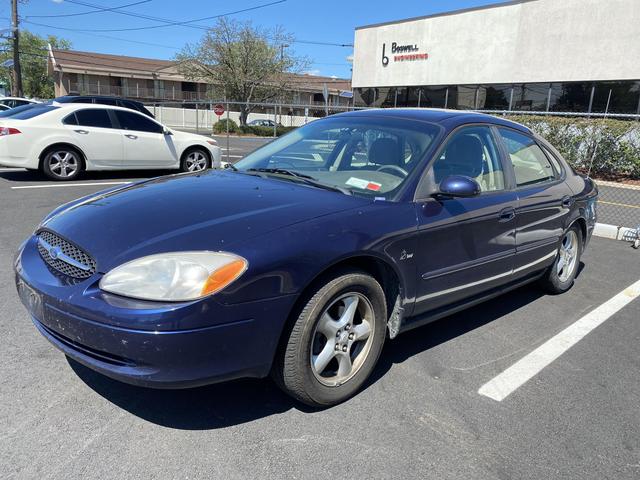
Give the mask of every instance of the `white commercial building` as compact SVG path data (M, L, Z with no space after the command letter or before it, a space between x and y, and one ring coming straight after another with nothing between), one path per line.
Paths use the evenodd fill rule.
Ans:
M520 0L475 8L357 28L355 34L353 81L356 105L377 106L428 106L466 109L595 112L640 114L640 0Z

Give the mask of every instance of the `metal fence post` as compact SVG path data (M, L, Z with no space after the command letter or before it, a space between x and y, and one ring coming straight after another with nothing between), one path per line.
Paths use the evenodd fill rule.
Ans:
M274 105L274 120L273 135L274 139L277 135L277 107L278 106Z
M226 107L226 153L227 163L231 162L230 161L230 143L229 126L230 116L229 105L227 102Z
M199 118L198 103L195 103L195 107L196 123L196 133L200 134L199 133Z

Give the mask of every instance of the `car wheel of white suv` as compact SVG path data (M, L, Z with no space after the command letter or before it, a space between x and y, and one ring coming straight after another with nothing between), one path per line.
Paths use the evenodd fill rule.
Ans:
M82 157L78 151L70 147L64 146L52 148L45 153L42 163L42 170L45 175L51 179L56 180L73 180L80 174L83 168L83 162Z

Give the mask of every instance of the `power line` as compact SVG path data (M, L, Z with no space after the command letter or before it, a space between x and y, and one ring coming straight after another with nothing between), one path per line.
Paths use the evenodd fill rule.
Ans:
M205 31L211 28L205 25L197 25L195 22L210 20L264 8L287 2L287 0L278 0L272 2L222 14L183 21L174 21L169 19L120 10L124 7L110 9L114 13L162 23L164 25L156 25L140 27L135 27L115 29L91 29L93 30L63 28L50 26L50 28L56 28L68 31L85 33L102 32L116 32L137 31L175 26L181 26ZM353 47L353 44L347 43L339 43L298 39L294 39L290 41L294 43L323 46L344 47ZM66 0L67 2L100 10L105 8L102 6L78 0Z
M115 7L91 7L98 9L76 13L65 14L45 15L28 15L24 18L50 18L69 17L73 17L86 15L103 12L112 12L124 8L138 5L151 2L153 0L141 0L136 2L123 5ZM76 3L71 1L67 0L70 3Z
M135 27L116 29L91 29L95 32L115 32L136 31L161 28L172 26L184 26L206 30L210 29L207 26L195 25L194 22L206 21L256 10L284 3L288 0L277 0L268 3L242 9L217 15L182 21L173 21L156 17L152 17L145 15L122 11L114 10L115 13L141 18L164 23L163 25L156 25L140 27ZM88 3L72 0L67 0L68 2L94 8L101 8Z

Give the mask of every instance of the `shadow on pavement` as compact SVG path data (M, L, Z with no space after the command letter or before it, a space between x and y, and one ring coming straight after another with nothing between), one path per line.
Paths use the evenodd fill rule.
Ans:
M68 183L92 181L125 180L150 178L178 173L177 170L129 170L125 171L96 171L84 172L77 178ZM35 183L39 182L56 184L58 182L53 181L37 171L25 170L13 170L11 171L0 171L0 178L9 181L18 183L23 182Z
M84 383L109 401L135 415L153 423L171 428L191 430L216 429L248 422L271 415L285 412L293 408L306 412L313 412L312 408L297 403L285 394L270 380L247 379L184 390L157 390L128 385L108 378L68 358L70 366ZM476 329L516 310L544 296L544 292L534 286L525 286L462 312L442 319L387 342L378 363L364 389L368 388L385 375L394 364L401 363L418 354Z

